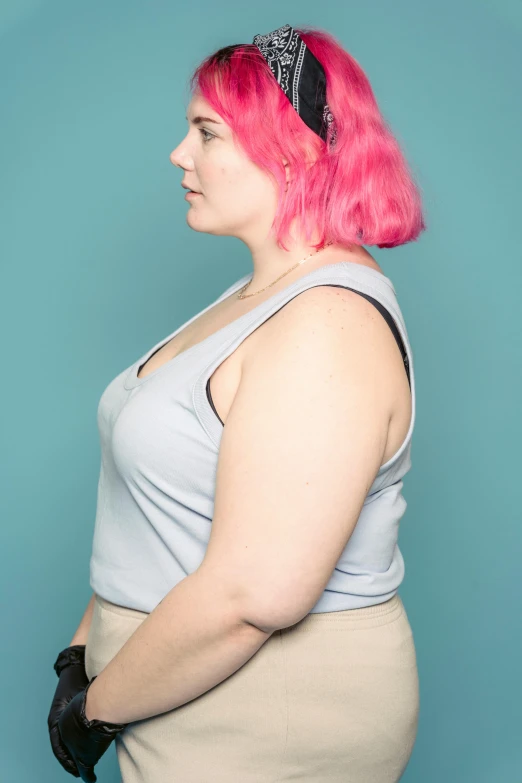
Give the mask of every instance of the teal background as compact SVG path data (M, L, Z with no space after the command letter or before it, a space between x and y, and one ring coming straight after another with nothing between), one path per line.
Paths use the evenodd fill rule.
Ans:
M428 228L418 242L391 250L369 249L394 282L414 351L418 410L412 450L413 465L403 488L408 504L399 539L407 571L400 590L415 636L421 685L421 710L417 742L402 781L412 783L521 783L522 771L520 558L522 539L520 506L521 270L520 234L522 9L514 0L421 3L405 0L345 4L268 1L250 8L243 2L198 3L4 0L0 7L1 213L3 412L2 523L3 679L2 779L14 783L55 783L68 778L51 753L46 721L57 678L52 668L57 653L70 642L90 597L89 566L99 466L96 408L105 386L118 373L252 268L248 250L233 238L199 234L186 226L182 171L171 166L168 155L186 133L187 78L192 69L210 51L286 24L318 26L334 33L361 64L422 188ZM119 780L113 745L95 769L100 783Z

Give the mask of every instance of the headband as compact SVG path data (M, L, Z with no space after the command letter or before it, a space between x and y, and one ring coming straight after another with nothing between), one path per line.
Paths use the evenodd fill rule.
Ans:
M253 44L257 46L266 60L279 85L303 121L325 141L330 137L330 146L334 145L337 136L334 118L326 102L326 78L324 70L319 60L315 57L296 31L288 24L266 34L253 36Z

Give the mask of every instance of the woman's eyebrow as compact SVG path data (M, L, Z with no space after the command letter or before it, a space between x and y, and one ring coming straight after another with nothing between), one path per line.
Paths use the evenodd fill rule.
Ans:
M210 122L216 124L221 124L220 122L207 117L201 116L196 116L191 120L192 124L199 124L202 122ZM185 119L188 120L188 118L186 115Z

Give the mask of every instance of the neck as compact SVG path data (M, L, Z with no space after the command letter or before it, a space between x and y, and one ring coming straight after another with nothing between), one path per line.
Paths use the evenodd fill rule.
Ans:
M245 293L253 293L265 288L282 276L271 288L274 292L289 285L303 276L322 266L338 263L344 261L351 261L368 265L375 263L372 257L362 246L356 245L349 248L333 244L318 250L307 244L294 245L287 251L280 248L275 244L270 247L263 246L251 249L254 273ZM302 264L297 263L307 258Z

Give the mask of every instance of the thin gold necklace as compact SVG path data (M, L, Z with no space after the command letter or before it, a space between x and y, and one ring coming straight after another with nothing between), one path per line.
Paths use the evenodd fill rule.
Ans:
M255 295L263 291L272 286L282 278L313 255L315 255L320 252L333 243L334 242L327 242L321 250L317 250L297 263L271 283L263 288L253 293L244 295L243 292L247 289L251 282L250 280L240 291L237 296L240 299L244 299Z

